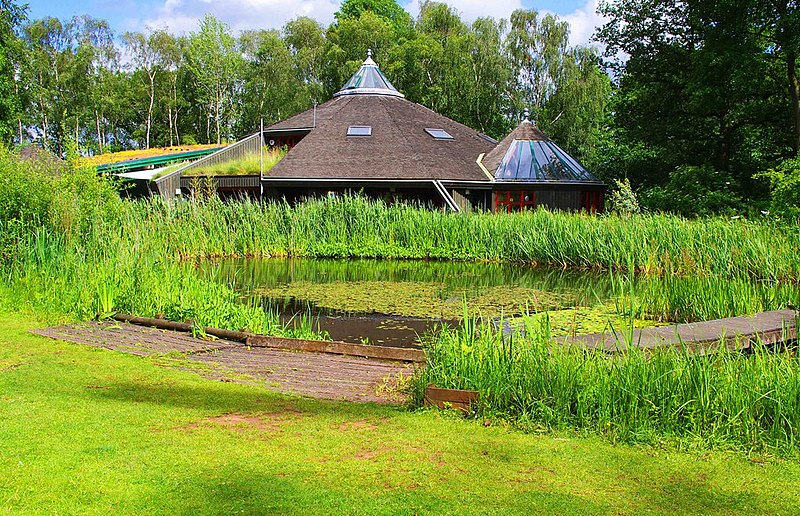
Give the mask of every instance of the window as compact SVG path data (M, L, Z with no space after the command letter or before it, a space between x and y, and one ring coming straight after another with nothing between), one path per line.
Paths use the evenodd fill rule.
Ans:
M452 140L455 138L446 131L442 129L432 128L425 128L425 131L436 140Z
M371 136L372 132L371 126L349 126L347 132L347 136L362 136L367 137Z
M530 209L536 209L536 191L525 191L517 190L515 191L498 191L496 194L496 212L519 212Z

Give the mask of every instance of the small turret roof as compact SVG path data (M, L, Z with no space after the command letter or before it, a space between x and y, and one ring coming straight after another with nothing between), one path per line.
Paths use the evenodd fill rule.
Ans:
M600 182L575 159L551 140L526 117L522 122L491 151L484 156L481 163L496 181L553 181Z
M365 94L370 95L383 95L394 96L403 98L405 96L397 90L380 70L376 63L372 59L371 52L369 49L367 58L356 72L348 81L341 90L334 94L334 97L345 95Z

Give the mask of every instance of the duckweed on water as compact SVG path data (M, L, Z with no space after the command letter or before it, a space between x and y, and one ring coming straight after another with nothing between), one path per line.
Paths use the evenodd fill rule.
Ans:
M355 313L369 313L454 320L463 317L465 302L468 306L470 313L491 317L564 309L575 305L575 297L567 293L548 292L530 288L511 286L491 286L478 289L446 288L441 284L424 282L365 281L316 283L301 281L281 286L260 289L256 292L263 296L275 298L292 298L310 302L320 308Z

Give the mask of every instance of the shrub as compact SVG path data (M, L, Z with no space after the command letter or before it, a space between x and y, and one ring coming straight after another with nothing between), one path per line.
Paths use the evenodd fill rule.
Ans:
M628 177L622 180L614 179L615 188L611 193L609 200L610 210L615 213L624 214L632 214L641 212L638 200L631 186Z
M773 213L792 219L800 219L800 158L792 158L784 161L776 167L755 175L756 179L768 179L770 187L770 208Z
M642 204L655 211L670 212L692 217L716 214L731 214L742 210L742 200L736 192L736 182L730 175L706 165L707 166L681 166L671 173L668 184L651 188L643 192L641 196Z

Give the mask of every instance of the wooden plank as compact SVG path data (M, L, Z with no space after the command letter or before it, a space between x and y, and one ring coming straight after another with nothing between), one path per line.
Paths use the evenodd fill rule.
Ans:
M425 403L430 406L435 406L439 408L450 408L460 410L466 413L469 412L473 404L477 403L479 396L478 391L439 388L432 385L428 385L425 390L424 399Z
M155 318L149 318L133 316L125 314L117 314L113 317L119 321L139 325L175 331L187 332L191 332L194 328L191 323L184 323ZM228 340L235 341L244 342L250 334L243 332L229 330L210 327L201 328L205 334Z
M246 341L248 346L257 347L263 347L311 352L336 354L395 361L419 363L425 362L425 353L420 349L391 347L370 345L361 345L335 341L322 341L255 335L250 335Z
M590 349L601 349L606 352L613 353L623 351L629 347L652 349L668 347L679 348L683 347L691 352L700 353L712 352L723 345L732 350L744 350L759 342L770 345L797 339L797 313L793 310L778 310L758 314L754 316L743 316L700 322L653 328L638 329L631 332L609 332L569 337L561 337L555 340L561 344Z
M323 341L267 336L209 327L202 328L206 334L232 341L246 342L248 346L311 352L335 354L404 362L419 363L425 362L425 353L421 349L352 344L338 341ZM139 325L175 331L191 332L193 328L192 324L161 319L138 317L125 314L116 314L115 319L124 322Z

